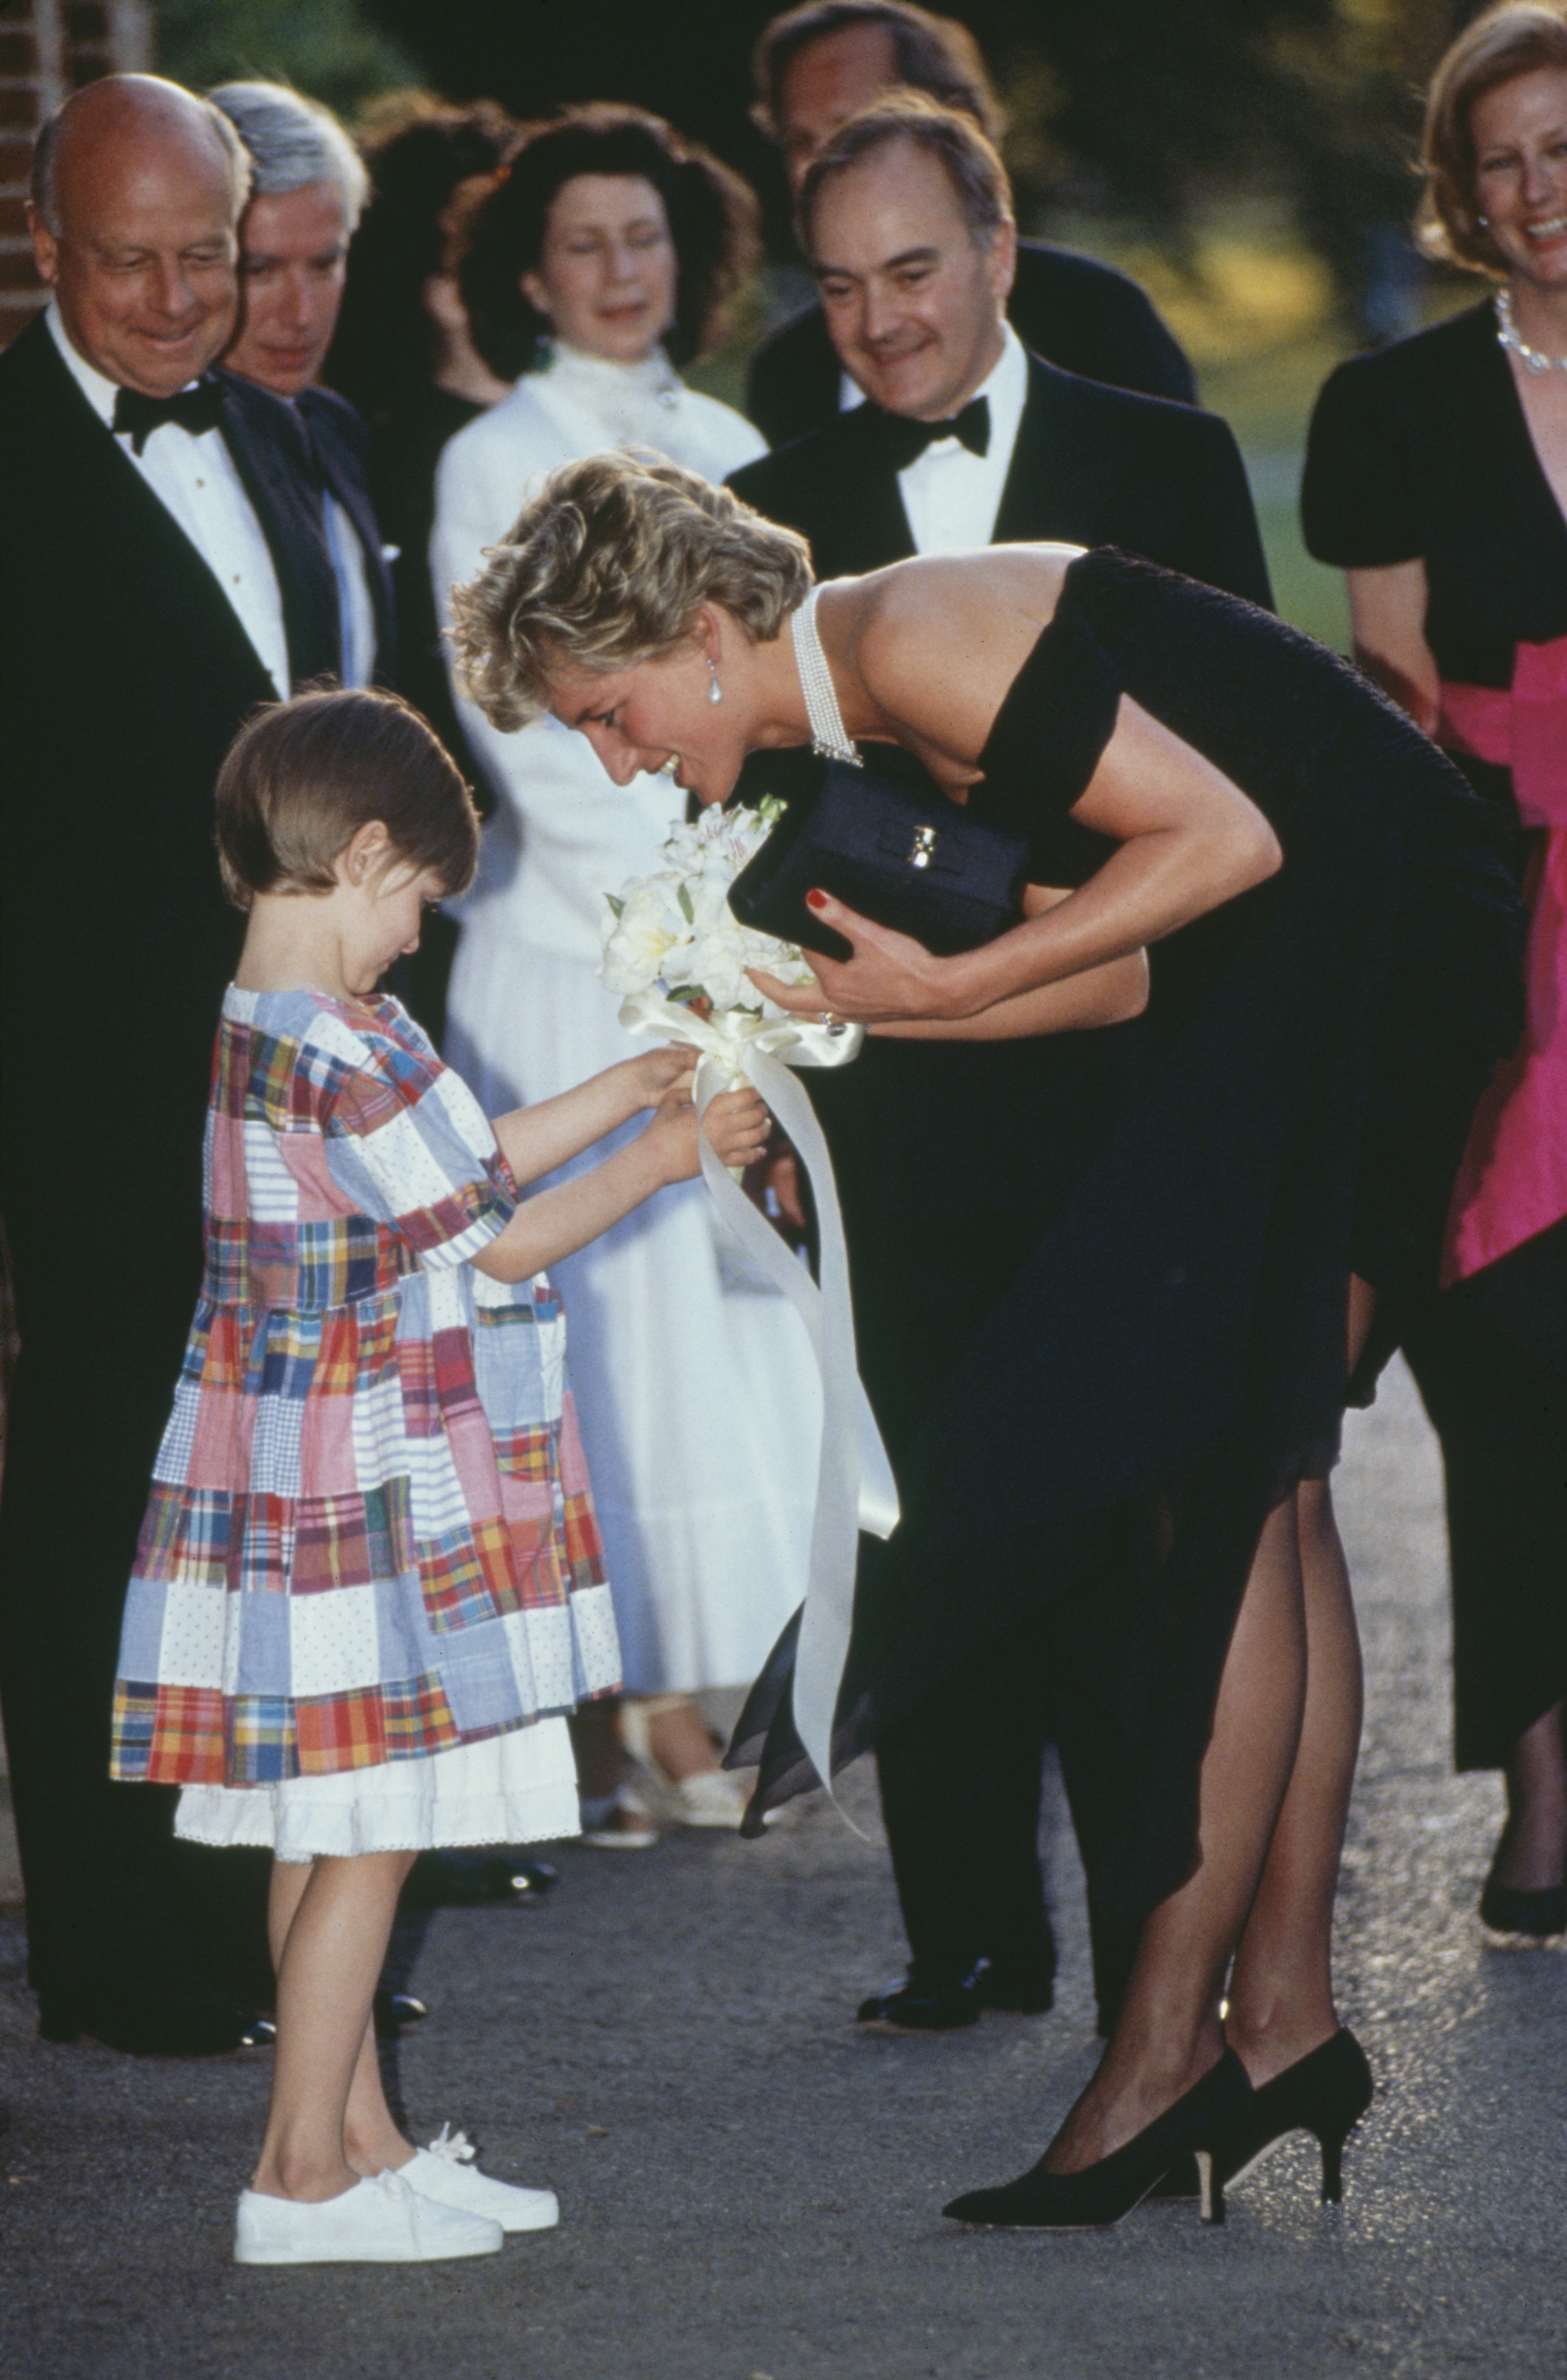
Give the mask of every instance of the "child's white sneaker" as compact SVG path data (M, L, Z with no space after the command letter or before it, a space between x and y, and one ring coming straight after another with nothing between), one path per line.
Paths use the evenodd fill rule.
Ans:
M443 2123L441 2134L395 2176L422 2196L443 2206L491 2218L510 2234L555 2228L559 2218L558 2202L553 2192L513 2186L480 2173L474 2162L476 2153L465 2133Z
M302 2203L245 2190L238 2200L234 2254L237 2263L254 2265L308 2264L344 2261L431 2261L497 2252L504 2237L498 2220L452 2206L413 2189L402 2174L383 2172L327 2201Z

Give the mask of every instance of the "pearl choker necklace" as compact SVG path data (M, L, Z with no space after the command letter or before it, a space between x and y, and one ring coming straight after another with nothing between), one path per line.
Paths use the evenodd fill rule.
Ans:
M1498 340L1504 349L1517 356L1526 370L1537 376L1557 368L1567 372L1567 358L1554 358L1526 343L1515 328L1511 291L1503 287L1496 292L1493 302L1498 322Z

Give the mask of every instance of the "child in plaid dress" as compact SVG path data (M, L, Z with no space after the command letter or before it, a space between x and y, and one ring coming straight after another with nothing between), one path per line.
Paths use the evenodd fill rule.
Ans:
M576 1782L564 1712L619 1683L614 1626L565 1373L563 1320L541 1268L589 1241L660 1187L700 1170L688 1052L650 1050L553 1100L488 1122L404 1010L374 989L394 958L417 945L421 909L471 876L479 830L467 788L422 720L393 697L328 691L272 707L242 731L218 782L219 849L226 888L250 921L218 1034L206 1149L206 1273L174 1410L161 1447L124 1621L113 1756L115 1775L181 1784L176 1830L203 1842L271 1845L274 1858L269 1924L278 1979L276 2065L268 2129L253 2183L240 2197L235 2252L240 2262L394 2261L481 2253L556 2219L555 2198L480 2175L460 2135L417 2152L395 2125L382 2089L370 2016L400 1887L420 1848L554 1837L577 1828ZM767 1137L766 1110L748 1090L712 1103L705 1129L725 1164L752 1162ZM648 1130L584 1177L520 1204L517 1190L649 1108Z

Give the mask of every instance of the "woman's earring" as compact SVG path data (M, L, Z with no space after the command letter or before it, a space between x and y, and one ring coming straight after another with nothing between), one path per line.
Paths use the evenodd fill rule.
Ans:
M709 656L710 682L709 703L715 706L722 702L723 696L714 661Z

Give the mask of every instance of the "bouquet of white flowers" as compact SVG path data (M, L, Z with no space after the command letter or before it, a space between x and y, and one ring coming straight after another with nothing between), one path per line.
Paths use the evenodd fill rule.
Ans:
M811 984L812 974L798 947L745 928L728 908L727 893L735 878L765 841L784 806L769 796L755 809L706 808L696 825L675 824L663 847L666 869L626 885L620 895L607 895L601 973L609 989L630 997L662 984L670 1002L686 1006L704 999L716 1015L736 1010L775 1021L785 1014L749 980L745 968L757 966L792 986Z
M694 1094L699 1111L721 1089L749 1080L787 1133L809 1178L818 1221L820 1291L702 1141L702 1170L720 1213L754 1265L799 1311L821 1366L823 1426L809 1575L796 1657L793 1703L800 1736L830 1791L832 1718L848 1643L858 1531L889 1536L899 1515L892 1471L857 1375L841 1217L826 1147L811 1106L789 1069L841 1065L859 1054L863 1028L799 1018L766 998L745 971L755 965L792 987L816 981L799 948L746 928L727 907L728 888L770 832L784 806L769 798L753 810L706 809L696 825L676 824L662 849L667 867L607 896L601 973L608 989L624 995L619 1022L631 1032L694 1045L700 1050Z

